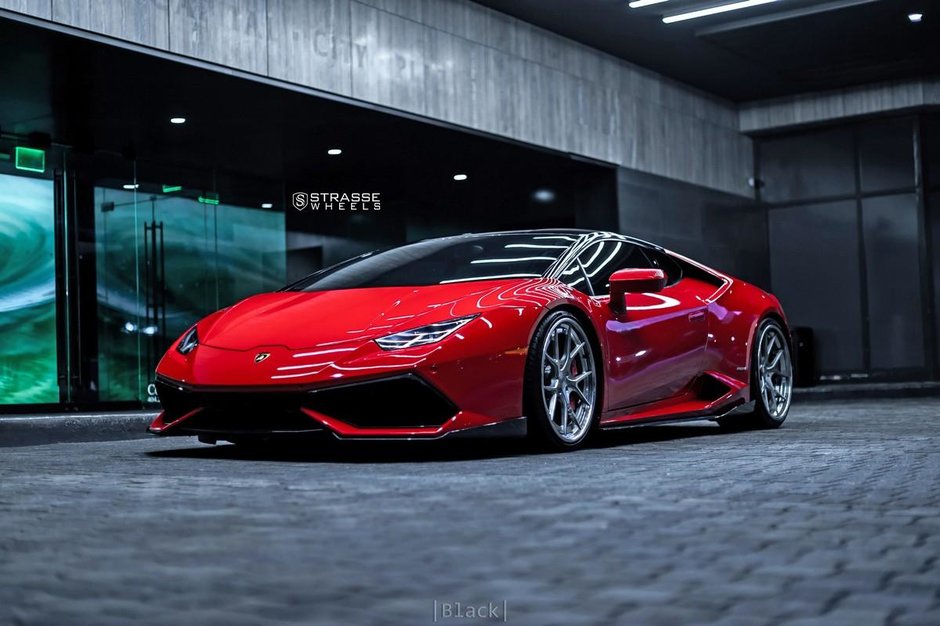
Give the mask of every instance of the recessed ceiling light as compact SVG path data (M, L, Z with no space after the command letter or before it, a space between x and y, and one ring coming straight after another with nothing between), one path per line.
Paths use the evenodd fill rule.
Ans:
M753 7L779 1L777 0L744 0L738 2L728 3L697 10L690 11L672 15L665 16L662 21L667 24L704 17L721 13Z
M453 176L453 180L458 181L462 181L467 180L468 176L465 174L459 173L461 174L456 174Z
M923 14L921 13L912 13L908 15L908 19L913 23L917 23L921 22L923 18Z
M341 155L342 153L342 149L338 148L332 148L327 151L328 156L329 155L334 156Z
M185 117L171 117L169 121L173 124L183 124L187 121Z
M134 190L138 188L139 186L140 185L136 184L130 183L132 184L125 184L123 185L123 189L128 190Z
M663 3L669 0L635 0L631 2L630 1L628 6L631 8L639 8L656 4Z
M261 206L264 209L269 209L273 208L273 203L265 202L267 203L262 203Z
M555 193L552 189L543 188L541 189L537 189L533 194L533 199L538 202L545 203L549 203L555 200Z

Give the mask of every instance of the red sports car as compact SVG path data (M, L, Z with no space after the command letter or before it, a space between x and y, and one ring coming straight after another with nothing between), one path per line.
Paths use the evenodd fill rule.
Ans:
M277 436L329 433L339 438L429 439L490 434L528 434L553 448L570 449L583 445L592 431L674 420L707 419L775 428L785 420L791 402L792 376L789 333L780 303L769 293L655 245L615 233L571 230L537 230L464 235L428 240L357 257L319 271L277 292L256 295L201 319L170 348L157 367L157 388L164 409L149 428L159 435L195 435L205 442L250 442Z

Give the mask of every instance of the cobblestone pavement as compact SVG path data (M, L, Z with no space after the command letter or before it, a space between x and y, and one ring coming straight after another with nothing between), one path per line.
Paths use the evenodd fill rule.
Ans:
M601 437L591 449L569 454L532 454L516 443L479 441L458 445L331 445L316 451L277 450L248 455L229 446L207 447L188 439L63 444L4 449L0 458L0 622L18 624L431 624L436 602L440 624L474 622L446 615L489 604L510 624L851 624L940 624L940 399L806 404L795 406L784 429L724 434L712 423L633 429Z

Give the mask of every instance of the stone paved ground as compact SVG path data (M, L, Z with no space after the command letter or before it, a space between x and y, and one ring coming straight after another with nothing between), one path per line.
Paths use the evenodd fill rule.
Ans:
M530 454L516 444L479 442L460 446L346 445L308 453L284 450L256 455L239 454L231 446L207 447L186 439L64 444L4 449L0 458L0 622L18 624L431 624L435 603L496 604L511 624L850 624L940 625L940 399L797 405L783 430L724 434L711 424L636 429L602 437L592 449L564 455ZM472 620L449 618L438 623L462 624Z

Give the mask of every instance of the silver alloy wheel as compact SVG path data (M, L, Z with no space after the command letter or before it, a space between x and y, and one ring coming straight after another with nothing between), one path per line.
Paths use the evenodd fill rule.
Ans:
M596 399L597 382L592 347L583 329L570 318L562 318L548 330L543 346L541 363L543 404L550 424L556 435L567 444L577 443L586 436L592 423Z
M786 415L791 401L792 391L792 366L788 344L780 327L774 324L768 324L761 333L758 345L758 369L757 373L761 397L768 415L775 420L780 420Z

